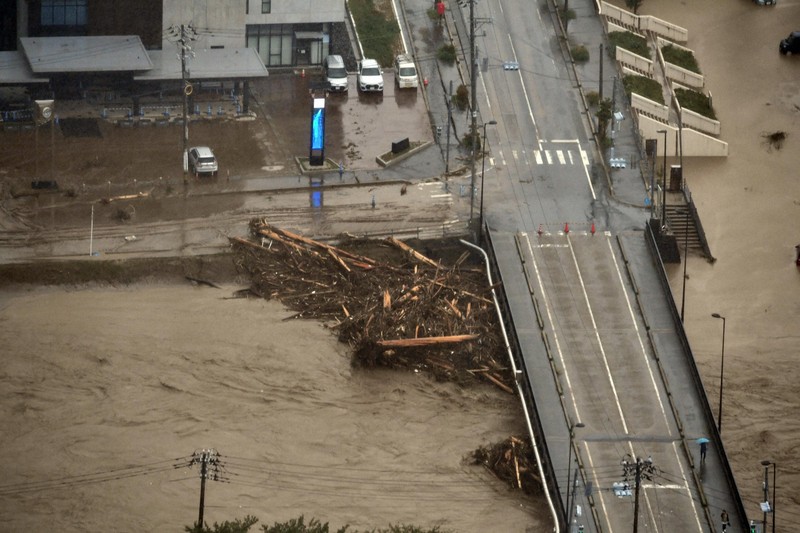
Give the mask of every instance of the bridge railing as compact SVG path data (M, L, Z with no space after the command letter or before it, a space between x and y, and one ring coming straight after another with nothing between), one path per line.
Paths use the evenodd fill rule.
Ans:
M681 320L679 311L673 296L666 271L660 255L657 240L652 224L647 224L645 230L645 239L649 248L655 259L658 277L669 304L670 311L678 338L687 357L687 361L696 390L700 393L702 412L706 424L710 430L709 434L720 456L723 473L729 487L729 492L735 503L738 515L741 519L740 527L742 531L748 531L747 515L726 453L716 423L693 353ZM710 523L713 523L708 506L703 504ZM702 492L702 483L699 487Z

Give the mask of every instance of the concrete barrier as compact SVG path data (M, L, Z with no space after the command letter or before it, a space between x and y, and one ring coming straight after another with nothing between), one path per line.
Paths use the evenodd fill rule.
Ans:
M654 72L653 61L620 47L618 45L615 49L615 58L617 62L633 71L645 76L652 77Z
M631 31L637 30L640 32L651 32L675 42L682 42L684 43L688 41L688 30L679 26L649 15L645 16L640 16L603 1L600 5L600 13L609 21Z

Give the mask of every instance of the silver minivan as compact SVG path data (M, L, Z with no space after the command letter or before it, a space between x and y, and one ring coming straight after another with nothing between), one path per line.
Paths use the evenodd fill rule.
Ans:
M324 64L324 73L329 86L329 90L333 92L347 92L348 88L348 78L347 73L342 56L338 55L330 55L326 57Z

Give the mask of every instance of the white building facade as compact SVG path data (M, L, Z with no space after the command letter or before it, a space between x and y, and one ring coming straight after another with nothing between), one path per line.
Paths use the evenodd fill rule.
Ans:
M266 67L283 67L321 65L330 50L331 32L335 25L343 26L346 16L345 0L164 0L162 28L163 32L162 50L174 45L169 39L169 28L182 25L191 25L197 33L197 40L192 46L204 48L237 48L246 47L256 49Z

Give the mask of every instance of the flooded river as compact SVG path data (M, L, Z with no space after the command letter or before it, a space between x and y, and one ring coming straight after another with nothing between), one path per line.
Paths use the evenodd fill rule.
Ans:
M463 461L473 449L526 431L518 401L489 385L466 389L418 373L351 368L348 348L338 343L330 331L315 321L281 320L293 314L274 302L228 298L237 287L211 288L186 285L144 284L132 287L7 290L0 294L0 326L3 430L0 445L8 458L0 488L0 520L5 531L97 531L180 531L198 518L200 485L199 468L186 466L192 453L213 447L220 455L219 480L206 483L204 518L209 524L254 514L264 525L301 516L362 529L405 523L459 532L538 531L551 528L545 504L515 494L483 468Z

